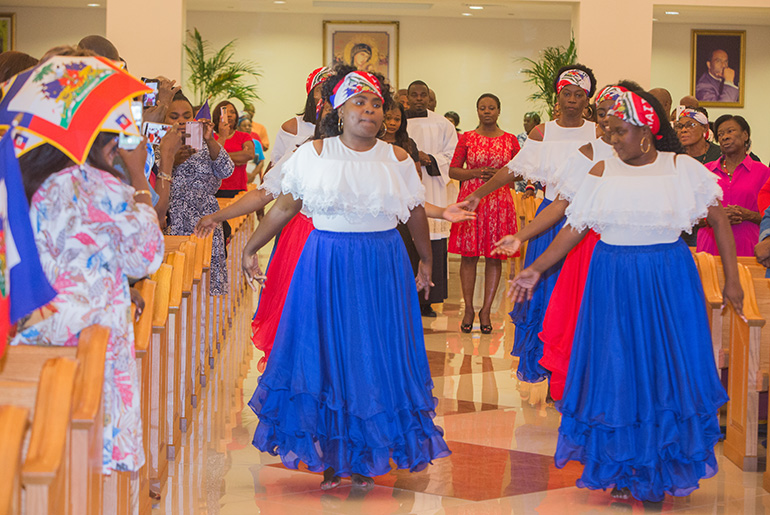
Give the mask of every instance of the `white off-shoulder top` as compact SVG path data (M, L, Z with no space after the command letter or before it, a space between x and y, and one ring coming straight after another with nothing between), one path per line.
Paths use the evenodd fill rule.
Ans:
M603 161L615 155L613 147L600 138L588 143L593 148L593 158L589 159L579 149L572 152L568 159L557 169L552 177L552 187L556 194L567 200L571 201L584 180L588 175L590 171L596 163Z
M425 189L415 171L413 159L399 161L394 152L393 146L380 140L368 151L356 151L346 147L338 137L324 139L322 151L319 156L311 141L303 145L281 166L281 192L302 200L304 212L312 218L316 229L339 232L377 232L395 228L399 220L405 222L409 219L411 209L425 203Z
M526 140L523 147L506 166L511 173L518 173L528 180L541 183L546 187L545 198L552 201L556 198L553 177L556 172L572 154L576 150L585 144L596 140L596 124L585 120L582 126L573 128L560 127L554 120L545 123L543 141L536 141L530 138Z
M705 217L710 206L716 205L722 197L722 191L717 182L717 177L698 161L684 154L678 155L668 152L658 152L656 160L651 164L640 166L630 166L617 157L605 159L603 176L588 175L579 188L566 212L567 224L579 230L590 228L600 233L602 242L614 245L635 246L675 242L679 237L681 232L689 230L697 221Z

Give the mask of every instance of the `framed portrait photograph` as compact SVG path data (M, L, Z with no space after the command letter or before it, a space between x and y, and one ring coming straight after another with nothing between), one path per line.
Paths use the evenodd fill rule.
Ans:
M385 22L351 21L323 21L324 43L323 47L324 63L328 65L343 63L356 66L360 70L380 73L385 77L394 89L398 89L398 47L399 21Z
M745 31L692 30L691 57L691 94L697 98L702 106L709 107L744 107L745 79Z
M15 13L0 13L0 52L11 50L15 50Z

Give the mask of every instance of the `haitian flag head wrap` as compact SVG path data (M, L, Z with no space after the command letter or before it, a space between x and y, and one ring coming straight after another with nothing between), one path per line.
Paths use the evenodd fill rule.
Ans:
M557 95L565 86L574 85L579 87L585 91L588 96L592 89L592 80L588 73L582 70L576 68L572 68L565 71L560 75L557 82L556 91Z
M692 109L688 108L681 111L680 117L687 117L692 119L698 123L702 125L708 125L708 118L702 112Z
M614 104L619 96L624 92L629 91L625 88L620 86L613 85L604 87L597 95L596 100L597 105L609 100L611 100Z
M653 107L649 102L640 96L630 91L626 91L619 95L614 105L608 112L608 116L614 116L632 125L639 127L648 126L657 139L663 138L659 133L661 125L660 120Z
M337 109L349 99L360 94L367 92L371 93L384 100L379 80L370 73L362 71L354 71L347 74L337 85L334 90L331 100L333 108Z
M333 71L330 67L321 67L312 71L309 75L306 81L306 93L308 94L317 86L325 81L328 77L332 75Z

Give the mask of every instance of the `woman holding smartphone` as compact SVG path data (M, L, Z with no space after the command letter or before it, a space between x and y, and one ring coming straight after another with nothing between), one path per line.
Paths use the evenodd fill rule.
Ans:
M199 121L203 129L203 147L198 151L186 144L176 153L171 177L163 173L158 173L158 178L171 184L168 200L168 224L164 232L169 235L189 235L193 233L196 224L202 217L217 212L219 207L215 195L220 188L222 180L232 175L234 168L233 161L214 136L214 125L208 120ZM225 241L222 226L215 229L212 245L210 295L223 295L227 293L227 274L225 256ZM165 123L170 124L184 123L193 121L193 106L181 91L176 93L166 113ZM219 120L218 135L224 142L229 138L230 126L226 120Z

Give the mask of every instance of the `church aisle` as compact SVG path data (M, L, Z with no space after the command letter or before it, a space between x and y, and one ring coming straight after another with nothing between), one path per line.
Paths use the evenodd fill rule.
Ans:
M418 473L397 470L376 479L376 488L365 494L352 490L347 478L339 488L324 493L319 487L322 475L285 469L278 458L257 451L250 443L258 420L246 403L256 387L258 351L253 352L252 366L239 391L216 391L216 377L202 393L203 400L175 462L169 462L169 477L153 515L297 514L426 514L466 515L473 514L587 514L610 512L642 513L650 510L638 501L617 501L606 492L578 489L574 485L582 467L574 462L559 470L552 463L560 418L552 405L530 405L528 399L538 395L521 387L516 377L516 361L510 355L514 328L508 321L509 308L501 286L493 310L493 334L481 335L477 317L471 334L459 332L462 310L459 283L459 257L449 256L449 297L436 319L424 318L426 346L438 401L436 423L442 427L453 454ZM701 488L688 497L670 498L653 508L657 511L696 514L770 514L770 494L762 488L762 473L744 473L722 456L721 443L717 448L720 470L717 476L701 483ZM235 399L229 413L209 413L207 406L213 394Z

